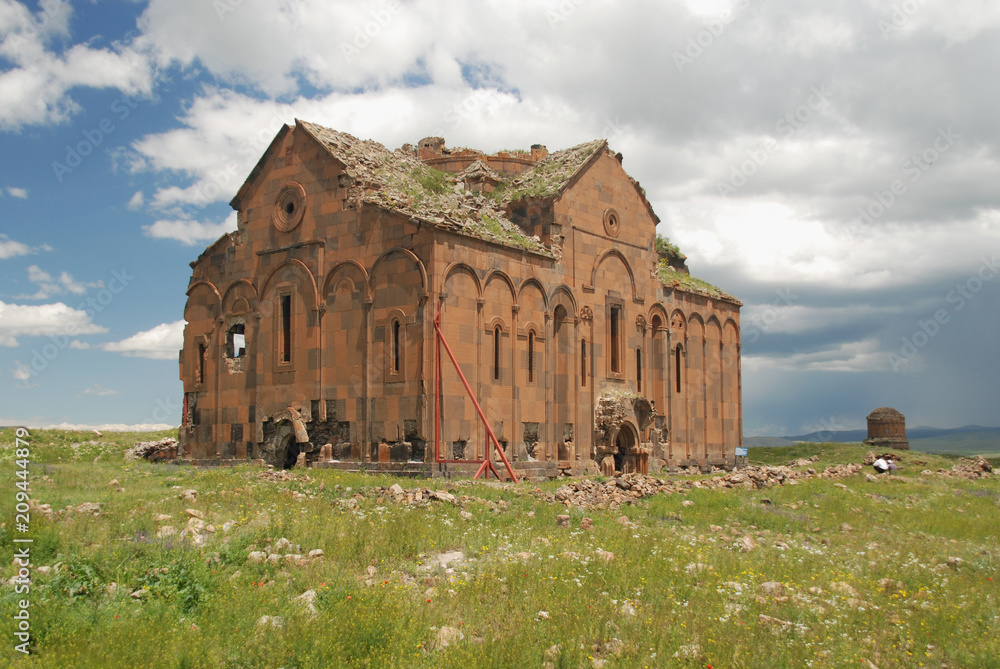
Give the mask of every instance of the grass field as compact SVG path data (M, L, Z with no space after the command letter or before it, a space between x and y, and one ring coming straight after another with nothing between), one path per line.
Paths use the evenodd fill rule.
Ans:
M32 510L27 534L16 531L16 459L13 430L0 431L0 463L6 475L0 534L4 563L10 565L16 538L32 537L30 593L16 594L13 585L2 586L3 643L0 665L32 667L288 667L727 667L994 668L1000 651L1000 476L971 481L919 472L951 467L953 458L906 452L899 477L868 482L862 474L836 480L813 478L760 490L691 488L684 494L658 494L619 509L571 509L539 498L564 482L509 485L401 480L324 470L292 471L289 480L269 480L261 469L247 466L201 469L123 460L122 452L138 435L35 431L27 438L31 497L56 509L88 502L101 504L100 514L72 513L51 520ZM815 467L860 461L866 449L852 444L802 444L788 447L751 449L752 462L772 464L818 455ZM462 505L441 501L404 504L372 489L397 483L408 489L424 486L476 498ZM191 508L216 529L199 548L160 527L186 528ZM30 600L31 657L14 651L18 601ZM248 553L269 549L278 553L325 552L315 560L248 563ZM757 546L746 552L737 546L749 535ZM558 527L557 514L570 514L570 527ZM195 501L178 498L186 489L199 492Z

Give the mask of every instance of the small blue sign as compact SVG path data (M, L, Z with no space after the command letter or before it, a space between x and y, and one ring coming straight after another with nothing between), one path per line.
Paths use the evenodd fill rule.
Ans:
M748 456L748 448L746 447L736 447L735 450L735 455L738 456Z

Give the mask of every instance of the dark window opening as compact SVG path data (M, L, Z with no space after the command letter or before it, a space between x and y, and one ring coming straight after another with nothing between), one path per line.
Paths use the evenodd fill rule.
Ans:
M637 392L642 392L642 356L641 349L636 349L636 370L637 388Z
M400 372L400 323L398 320L394 320L392 324L392 366L394 374Z
M292 318L291 309L291 295L288 294L280 296L281 328L281 355L280 362L287 363L291 361L291 322Z
M227 341L227 356L231 358L240 358L246 355L245 324L235 324L228 330Z
M204 384L205 374L206 358L207 348L204 343L199 342L198 344L197 379L199 384Z
M675 350L675 379L676 393L681 393L681 385L682 381L681 376L681 362L682 358L680 345Z
M529 331L528 340L527 365L528 365L528 382L534 382L534 333Z
M287 202L284 208L285 212L290 216L294 213L295 207L294 203L290 201L291 202Z
M621 373L620 348L619 320L621 316L621 308L616 306L612 306L610 312L610 336L611 340L610 345L611 350L610 355L611 371L614 373Z
M501 353L501 330L498 325L494 330L494 362L493 379L499 381L500 379Z
M587 344L584 338L581 342L581 387L586 387L587 373Z

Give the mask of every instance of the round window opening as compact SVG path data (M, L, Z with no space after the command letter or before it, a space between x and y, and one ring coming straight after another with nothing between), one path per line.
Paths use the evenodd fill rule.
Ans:
M283 187L276 200L272 218L275 228L285 232L293 230L302 220L305 208L305 191L301 184L292 182Z
M604 225L606 233L607 234L612 237L617 237L619 233L619 219L618 212L614 209L608 208L604 213Z

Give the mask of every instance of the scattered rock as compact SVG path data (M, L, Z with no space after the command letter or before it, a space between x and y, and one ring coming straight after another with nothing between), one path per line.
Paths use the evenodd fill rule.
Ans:
M569 527L570 521L570 516L565 514L556 516L557 526L564 527Z
M785 595L785 589L782 583L773 581L760 584L759 589L760 593L766 596L776 597Z
M198 491L193 489L186 489L188 490L183 490L178 494L178 498L185 501L197 501L198 495Z
M592 519L588 517L584 517L581 521L580 528L584 530L588 530L592 529L593 524Z
M82 503L71 510L77 513L89 513L93 515L99 515L101 508L101 504L97 503Z
M830 589L846 597L856 598L858 595L857 590L848 583L841 581L830 583Z
M463 633L457 628L447 626L443 626L438 630L434 644L435 648L440 649L446 648L453 644L457 643L465 638Z
M541 610L536 614L536 618L540 620L546 620L550 619L550 615L547 611Z
M739 549L744 552L749 552L753 550L757 547L757 543L751 535L747 534L742 537L737 543Z
M187 515L193 518L204 520L205 516L203 512L195 509L189 508L184 511Z
M293 601L300 603L307 611L310 616L314 616L318 613L315 606L315 602L317 595L315 591L310 589L293 599Z

